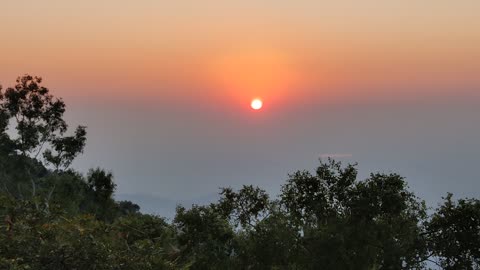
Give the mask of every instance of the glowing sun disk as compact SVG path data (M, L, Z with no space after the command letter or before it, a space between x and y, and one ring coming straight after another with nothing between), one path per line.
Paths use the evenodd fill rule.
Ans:
M258 110L262 108L263 104L263 102L259 99L256 99L252 100L251 104L251 108L255 110Z

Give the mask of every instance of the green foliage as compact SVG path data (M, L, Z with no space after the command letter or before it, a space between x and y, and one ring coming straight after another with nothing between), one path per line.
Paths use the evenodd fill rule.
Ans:
M39 208L38 200L41 192L39 185L42 178L50 173L43 164L52 164L56 172L60 172L69 167L75 157L82 152L86 141L86 134L85 127L79 125L74 136L64 136L68 126L63 117L65 110L65 105L63 101L52 96L48 88L41 86L42 81L40 77L25 75L17 79L14 87L9 87L4 91L0 88L0 187L3 192L20 199L32 199L35 203L35 207ZM47 192L49 196L41 198L49 200L53 189ZM43 155L44 159L40 159Z
M61 167L68 168L78 154L82 152L85 146L86 142L86 127L82 126L77 127L73 136L69 136L58 138L53 138L51 141L55 154L49 149L45 150L43 155L46 161L52 164L57 170Z
M189 269L226 269L229 263L229 259L233 251L234 232L227 219L220 214L213 206L198 206L194 205L188 210L180 206L177 209L177 213L173 223L177 230L177 239L180 251L180 262L188 266Z
M100 169L91 170L86 177L73 171L49 172L39 178L37 197L27 199L11 196L5 192L0 193L0 217L5 221L0 234L0 266L6 269L320 269L426 269L426 262L434 261L444 269L478 269L479 255L480 202L476 200L460 200L455 204L449 195L445 202L431 217L427 216L424 204L409 191L403 178L395 174L373 174L363 181L356 180L357 173L353 166L338 167L339 162L320 163L316 176L306 172L295 172L284 186L278 200L269 198L266 192L256 187L246 185L236 192L230 188L222 189L219 202L208 206L178 207L175 219L170 223L159 217L140 214L138 205L128 201L116 202L112 199L115 189L112 174Z
M254 227L262 218L266 216L270 207L269 195L263 190L257 187L255 187L251 186L244 186L238 193L233 191L231 188L223 188L220 194L222 197L218 204L217 209L221 211L225 217L230 217L235 227L240 225L240 227L248 229Z
M89 209L93 208L94 202L90 199L93 195L82 175L73 171L66 171L57 173L50 174L44 177L39 180L39 197L45 198L45 202L54 205L61 205L63 210L71 216L84 213L88 213Z
M91 199L94 203L89 206L91 206L87 211L94 213L97 217L97 218L105 221L112 222L118 213L118 209L115 202L112 197L115 191L116 185L113 181L113 177L112 173L108 172L99 168L89 170L87 175L86 180L90 193Z
M154 216L137 214L120 217L111 225L115 236L118 240L121 248L123 246L122 256L118 257L116 263L123 266L121 269L171 269L175 266L175 259L178 255L178 250L174 247L175 240L174 229L162 218Z
M281 203L286 210L286 214L302 235L300 242L302 252L300 256L304 264L303 268L313 268L317 265L321 265L326 269L370 269L374 267L382 269L415 269L422 267L426 251L426 247L419 233L422 231L421 222L425 217L425 208L423 202L417 200L413 193L406 190L406 184L401 176L395 175L373 174L364 181L358 181L355 165L349 165L343 168L340 163L331 160L325 163L321 162L315 175L301 171L294 173L282 188ZM311 254L320 254L315 257Z
M87 176L87 183L90 189L94 191L96 195L98 200L108 200L113 195L116 185L113 181L113 177L112 173L108 172L108 173L98 167L97 169L91 169Z
M290 222L284 212L277 210L271 210L268 216L258 223L252 228L247 231L242 231L237 233L235 245L235 254L234 263L237 269L299 269L300 249L299 245L301 236L294 226Z
M118 208L120 215L127 215L138 214L140 211L140 206L130 201L119 201L118 204Z
M123 217L114 224L109 224L99 221L90 215L77 215L71 218L66 217L62 211L52 211L44 208L39 210L31 203L27 201L20 201L2 197L2 205L0 213L4 214L7 225L0 235L0 266L10 269L130 269L173 269L174 263L168 260L164 251L167 244L172 239L173 231L162 219L140 215Z
M62 167L67 168L76 156L82 152L86 141L86 134L85 127L81 126L77 127L74 136L64 136L68 126L63 117L65 110L65 104L61 99L57 99L52 96L48 88L41 86L42 80L40 77L35 77L27 75L18 78L14 87L7 88L4 92L0 90L0 141L2 144L0 148L9 153L19 153L26 156L37 158L47 144L52 148L46 150L44 153L45 162L51 163L57 171ZM16 132L16 136L11 138L4 132L8 129L10 120L14 122Z
M36 180L46 176L49 172L39 161L22 155L9 155L5 154L0 154L0 191L4 193L8 194L17 198L27 198L32 197L32 180L36 184Z
M480 269L480 200L474 199L461 199L456 202L452 201L452 194L448 194L444 202L434 214L428 224L427 229L429 236L429 246L433 257L439 261L439 265L444 269L462 269L469 270Z
M362 224L356 228L365 231L368 238L359 238L361 231L357 231L354 238L372 247L374 252L373 257L376 265L383 269L417 269L422 267L426 254L426 244L421 234L424 229L421 224L426 217L426 209L423 201L419 201L414 195L406 189L406 184L403 178L396 174L373 174L365 181L357 184L352 196L351 205L352 216L349 222L352 228L355 224Z
M304 171L298 171L291 175L290 178L282 188L281 201L294 221L300 226L305 227L315 227L326 222L332 217L340 217L345 215L350 193L353 188L356 180L357 172L355 165L349 165L343 169L339 163L329 159L327 164L322 162L318 168L315 176L308 172Z

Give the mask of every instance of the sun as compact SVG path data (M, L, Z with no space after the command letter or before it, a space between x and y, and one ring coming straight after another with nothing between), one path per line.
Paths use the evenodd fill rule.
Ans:
M255 100L252 100L251 104L251 108L255 110L258 110L262 108L263 104L262 100L258 99L253 99Z

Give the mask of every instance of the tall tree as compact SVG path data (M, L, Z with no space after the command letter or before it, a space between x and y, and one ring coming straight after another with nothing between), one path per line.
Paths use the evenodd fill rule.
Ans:
M184 264L186 269L230 269L229 265L230 259L233 254L233 250L234 232L227 219L223 216L213 206L201 206L193 205L191 209L187 209L181 206L177 207L176 212L176 216L173 223L177 230L177 239L180 250L180 255L179 260Z
M78 126L72 136L65 136L68 126L63 117L65 110L65 104L62 99L55 98L50 93L49 89L41 85L43 78L25 75L17 78L15 86L7 88L4 92L0 89L0 141L2 149L10 149L11 152L19 154L25 157L38 158L41 153L46 163L52 164L55 170L66 169L71 163L75 157L83 151L86 140L86 132L84 126ZM17 133L11 137L6 134L10 122L12 122Z
M452 201L452 194L448 194L443 203L436 211L427 225L429 237L429 247L431 252L432 260L436 260L438 265L447 270L463 269L466 270L476 270L480 269L480 200L476 199L461 199L456 202Z
M237 193L230 188L225 188L221 189L221 198L217 206L221 213L230 218L232 224L236 227L240 226L240 228L248 230L254 228L256 224L268 216L271 205L268 194L263 190L257 187L253 187L252 185L244 185Z
M304 268L315 269L320 265L325 269L416 269L421 267L425 252L425 245L420 236L422 231L421 225L425 218L425 205L406 189L406 184L403 178L395 174L373 174L364 181L357 181L357 171L355 165L342 166L339 162L329 160L320 164L315 175L305 171L299 171L293 174L282 189L281 203L286 210L286 215L292 224L296 226L302 236L300 242L302 253L298 256Z
M39 179L47 174L44 165L51 165L57 173L67 169L71 164L74 158L84 150L86 139L86 131L84 126L78 126L72 136L65 136L68 126L63 117L65 110L65 104L61 99L55 98L50 93L49 89L41 85L42 78L25 75L17 78L15 86L8 88L4 91L0 88L0 170L3 167L0 188L11 195L22 198L30 197L35 198L39 196L38 185ZM49 199L55 188L55 184L47 194ZM34 204L39 207L37 200Z
M113 174L102 169L96 168L89 171L87 175L87 184L89 188L92 192L93 197L92 200L96 203L93 205L94 209L89 210L96 214L97 218L106 221L113 221L117 213L118 209L112 197L114 193L116 186L113 180Z

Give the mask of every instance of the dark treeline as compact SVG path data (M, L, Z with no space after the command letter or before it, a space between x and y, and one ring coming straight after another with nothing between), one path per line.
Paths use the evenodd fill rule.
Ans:
M138 205L129 201L115 201L113 197L116 187L111 173L99 168L92 169L86 175L69 168L75 157L83 152L86 142L86 127L80 126L70 132L63 116L65 105L61 99L54 98L37 77L23 76L18 79L15 86L0 91L0 265L1 269L256 269L480 269L480 201L476 199L453 200L450 193L436 209L427 209L425 203L408 188L404 178L396 174L373 173L367 179L358 180L356 164L343 165L333 160L321 161L315 172L299 171L292 173L282 187L280 195L272 198L262 189L252 186L244 186L238 190L222 188L218 202L204 206L177 207L175 217L171 222L157 216L142 214Z

